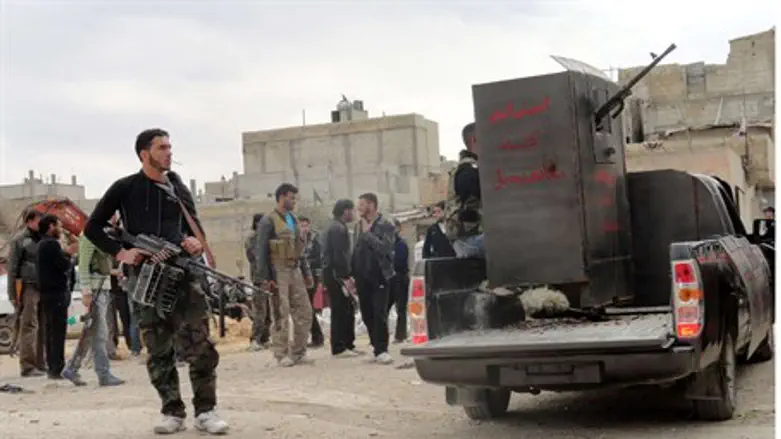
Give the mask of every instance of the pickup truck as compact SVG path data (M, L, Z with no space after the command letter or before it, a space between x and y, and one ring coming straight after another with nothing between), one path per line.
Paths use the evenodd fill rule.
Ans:
M657 385L681 390L681 396L692 400L697 417L704 420L728 420L734 415L736 400L736 368L738 363L769 361L773 356L773 276L774 244L745 231L728 184L714 177L667 170L627 174L632 227L634 302L594 309L588 316L516 321L512 309L517 298L495 295L480 286L486 278L486 261L474 259L439 258L422 261L415 266L410 284L410 320L413 344L400 352L411 358L422 381L445 386L447 404L463 406L468 418L489 419L506 413L512 392L538 394L542 391L575 391L643 385Z

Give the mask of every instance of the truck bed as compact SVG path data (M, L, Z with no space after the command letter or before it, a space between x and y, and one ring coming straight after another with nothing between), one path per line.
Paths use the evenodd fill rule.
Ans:
M619 350L623 352L661 350L670 346L673 334L672 315L667 313L614 316L607 321L597 322L571 319L537 320L522 323L512 327L500 329L465 331L447 335L420 345L402 349L402 355L417 358L465 358L515 356L519 354L553 354L557 356L570 353L597 352Z

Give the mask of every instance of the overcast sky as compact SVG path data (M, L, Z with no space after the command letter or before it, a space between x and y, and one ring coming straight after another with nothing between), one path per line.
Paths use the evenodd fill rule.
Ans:
M725 62L730 38L769 29L778 19L773 0L709 1L694 0L656 1L571 0L459 1L218 1L70 1L0 0L2 42L0 106L0 184L21 182L30 168L46 176L53 173L68 181L73 173L87 186L87 196L98 197L114 179L139 169L133 150L134 136L142 129L159 125L171 132L177 171L201 184L242 170L241 132L301 124L303 108L308 123L326 123L341 94L363 101L371 116L416 112L439 123L441 153L453 158L460 147L460 128L472 118L471 84L562 70L548 56L554 54L580 59L600 68L633 66L650 62L649 51L660 52L673 41L679 46L667 62Z

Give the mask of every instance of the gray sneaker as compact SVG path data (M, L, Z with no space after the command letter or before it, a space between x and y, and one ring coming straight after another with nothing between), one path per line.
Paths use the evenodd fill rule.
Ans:
M251 341L251 342L247 350L251 352L256 352L264 350L264 346L255 341Z
M312 365L316 362L311 358L306 355L307 354L302 354L302 355L294 357L293 360L296 365Z
M278 360L278 366L283 367L291 367L295 365L296 364L294 360L288 357L284 357L284 358Z
M226 433L229 428L228 424L220 418L214 410L199 414L195 420L194 426L199 431L206 432L213 435L221 435Z
M184 424L184 418L181 418L169 415L164 415L162 419L154 428L154 433L159 435L163 435L172 434L185 430L186 428Z
M86 386L86 382L82 380L79 373L67 368L63 370L61 376L64 378L72 382L76 386Z
M126 382L125 381L112 375L108 375L107 377L103 377L99 378L99 385L102 387L118 386L123 384Z

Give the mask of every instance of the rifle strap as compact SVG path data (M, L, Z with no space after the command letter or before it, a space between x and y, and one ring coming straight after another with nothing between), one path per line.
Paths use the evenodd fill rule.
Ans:
M213 268L216 267L216 262L208 243L201 229L179 197L176 193L172 183L168 179L168 185L157 183L156 184L168 194L174 198L178 204L189 226L202 246L206 255L208 264Z

